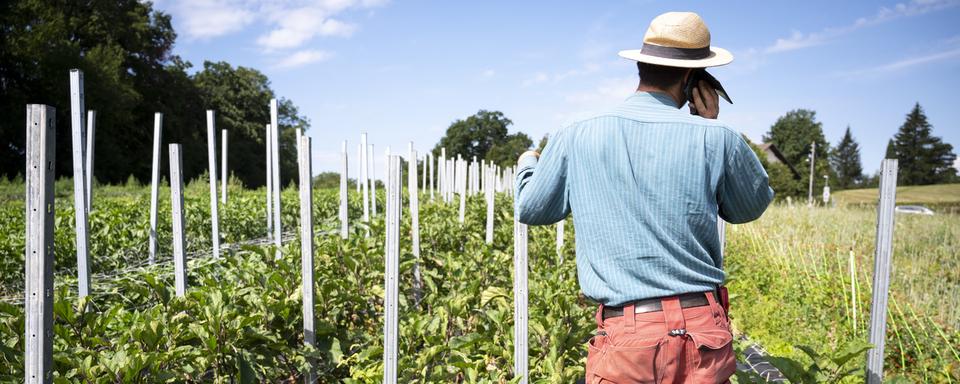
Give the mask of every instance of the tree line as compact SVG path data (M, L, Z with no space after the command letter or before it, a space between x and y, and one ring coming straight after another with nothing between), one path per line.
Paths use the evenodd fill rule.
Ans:
M268 78L256 69L232 66L224 62L204 62L202 68L190 75L192 64L171 53L177 36L169 15L153 9L151 3L132 0L81 2L66 0L24 0L0 3L0 114L0 177L12 178L22 173L25 166L25 105L46 104L56 108L56 176L72 176L69 70L76 67L84 72L86 109L96 110L94 178L100 183L120 183L132 176L142 182L149 180L152 164L153 121L155 112L163 113L163 144L161 164L168 164L166 144L175 142L183 145L184 177L192 180L208 170L205 109L216 110L216 130L225 129L229 132L229 164L232 175L248 186L261 186L265 180L265 124L269 122L268 100L276 97ZM309 129L309 121L299 113L292 101L279 98L281 176L285 185L295 176L295 128Z
M834 147L824 137L821 122L817 121L815 112L807 109L798 109L786 113L777 120L763 137L764 143L772 143L777 147L790 165L794 166L799 175L794 175L787 164L767 162L764 155L760 157L768 171L772 186L780 196L806 197L810 177L809 166L812 143L816 143L813 177L820 179L815 181L817 194L823 184L822 177L827 176L833 189L845 189L873 187L879 183L878 174L870 175L864 174L860 154L860 148L848 125L843 136ZM887 146L885 157L899 159L898 185L921 185L960 182L954 163L956 156L951 145L934 135L921 106L917 103L907 115L905 120Z

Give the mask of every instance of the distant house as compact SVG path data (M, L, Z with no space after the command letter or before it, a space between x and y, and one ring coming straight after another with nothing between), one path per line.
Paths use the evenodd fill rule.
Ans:
M789 169L793 175L794 179L800 180L800 173L796 170L794 166L787 161L783 155L775 145L771 143L762 143L757 146L766 154L766 159L769 164L780 163L786 165Z

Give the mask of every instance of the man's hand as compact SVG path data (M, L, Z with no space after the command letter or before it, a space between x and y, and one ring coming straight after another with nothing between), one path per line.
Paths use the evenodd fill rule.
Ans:
M693 103L689 104L691 114L695 114L707 119L716 119L719 113L719 97L717 91L706 82L701 80L698 85L698 86L693 89Z
M532 156L538 159L540 154L536 151L532 150L529 150L520 155L517 162L519 164L524 158L528 156Z

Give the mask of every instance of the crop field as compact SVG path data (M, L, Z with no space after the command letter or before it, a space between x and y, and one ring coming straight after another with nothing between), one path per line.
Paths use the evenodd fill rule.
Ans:
M77 300L70 181L57 182L56 192L54 369L57 382L299 382L313 359L320 382L377 383L383 378L384 215L362 224L360 195L350 191L350 238L338 237L337 190L314 190L316 349L303 346L297 190L283 190L282 222L286 235L279 260L274 258L275 246L260 241L266 234L265 192L230 185L230 200L220 208L220 229L225 251L220 259L210 256L209 197L206 180L194 180L185 190L186 234L189 265L187 297L175 298L172 275L169 190L161 187L158 264L146 264L150 190L136 185L96 188L90 223L91 297ZM726 265L733 297L732 317L737 333L765 346L780 369L804 370L813 362L797 345L805 345L826 355L867 338L876 213L873 209L772 206L760 221L727 229ZM398 382L460 382L503 383L512 381L513 337L513 225L512 198L504 193L496 196L494 242L484 243L485 203L479 194L468 198L464 224L458 223L458 207L420 194L422 300L415 304L412 277L415 260L409 243L410 221L405 204L401 232ZM926 217L897 215L886 353L887 374L913 382L957 382L960 378L960 215ZM593 334L593 305L578 292L572 218L568 224L562 258L556 252L555 227L529 227L529 346L531 382L570 383L584 377L585 341ZM23 318L24 222L23 183L0 184L0 279L0 382L19 381L23 376L24 322ZM862 367L862 355L846 364L845 370Z
M925 205L937 211L953 213L960 213L960 184L943 184L939 185L903 186L897 187L897 205ZM875 187L870 189L859 189L840 191L833 195L840 205L875 205L877 201L878 191Z

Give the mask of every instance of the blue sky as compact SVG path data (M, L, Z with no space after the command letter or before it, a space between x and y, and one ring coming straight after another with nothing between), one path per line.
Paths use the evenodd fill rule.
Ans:
M341 141L346 139L352 160L362 131L367 131L377 155L377 174L382 176L384 148L404 153L410 140L421 153L434 145L451 122L484 109L501 111L515 123L511 129L526 132L535 140L573 121L617 104L636 89L635 65L615 55L621 49L639 48L649 21L662 12L677 10L698 12L712 31L712 44L729 49L736 56L733 64L710 71L724 83L736 105L722 104L720 118L758 142L776 118L795 108L815 109L830 143L837 143L848 125L860 144L865 172L876 172L887 144L916 101L923 106L936 135L960 148L960 0L757 2L735 2L597 1L565 2L373 0L156 0L155 7L172 15L178 38L174 52L200 67L204 60L222 60L264 71L279 95L291 99L312 122L314 172L338 170Z

